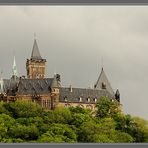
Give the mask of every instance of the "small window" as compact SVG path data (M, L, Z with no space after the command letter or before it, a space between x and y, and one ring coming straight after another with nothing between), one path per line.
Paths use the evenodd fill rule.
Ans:
M106 89L106 85L105 82L102 82L102 89Z
M87 101L90 102L90 98L87 98Z
M79 101L82 102L82 98L80 96Z
M64 101L68 101L67 98L67 96L65 96L64 99Z
M97 102L97 98L94 98L94 102Z

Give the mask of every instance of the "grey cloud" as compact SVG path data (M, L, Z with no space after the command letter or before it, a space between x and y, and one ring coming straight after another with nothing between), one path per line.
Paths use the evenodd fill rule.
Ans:
M19 75L23 75L26 74L25 65L26 59L30 58L34 37L34 32L36 32L38 44L42 57L47 59L47 76L52 77L54 72L60 73L62 77L62 84L67 87L71 84L75 87L88 87L93 86L98 77L102 66L101 59L103 56L103 63L106 74L108 77L110 82L114 89L119 88L122 97L121 100L125 112L131 114L140 116L148 119L147 98L147 87L148 77L147 79L148 72L147 67L148 60L147 56L148 54L147 29L148 19L147 21L148 10L148 6L10 6L1 6L0 11L0 69L3 69L3 77L10 77L13 57L13 49L15 52Z

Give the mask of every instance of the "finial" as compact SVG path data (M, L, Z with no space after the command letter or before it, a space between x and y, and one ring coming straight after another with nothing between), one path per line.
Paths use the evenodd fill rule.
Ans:
M103 55L101 58L101 66L103 69Z
M34 38L36 41L36 33L34 33Z

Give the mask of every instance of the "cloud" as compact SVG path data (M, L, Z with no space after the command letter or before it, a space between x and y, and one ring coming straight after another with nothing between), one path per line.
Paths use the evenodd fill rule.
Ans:
M0 52L0 69L3 69L3 73L4 77L10 77L13 58L13 50L15 50L18 70L20 75L26 74L25 64L27 58L30 58L34 37L34 31L37 35L37 41L42 57L47 59L47 76L52 77L54 72L60 73L62 77L62 82L63 86L68 86L71 84L75 87L84 87L86 88L92 86L98 78L102 65L101 59L103 56L103 63L106 74L108 77L110 82L114 89L119 88L121 95L121 99L125 112L131 114L138 115L148 119L147 113L148 111L146 104L147 104L147 78L148 72L147 68L148 58L147 59L148 51L148 34L147 30L148 22L147 18L148 12L148 6L0 6Z

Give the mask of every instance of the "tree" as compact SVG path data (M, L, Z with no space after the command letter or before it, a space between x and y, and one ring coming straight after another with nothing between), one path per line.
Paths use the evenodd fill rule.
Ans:
M25 140L36 140L38 138L39 134L39 132L36 126L34 125L27 126L19 124L18 122L17 124L16 124L10 128L9 132L8 133L10 137L18 139L16 138L19 138Z
M54 110L51 110L47 112L43 118L44 118L44 122L48 124L55 123L60 123L67 124L71 122L72 116L70 110L66 108L62 107L59 107Z
M148 121L138 117L133 117L133 121L132 124L129 129L128 132L135 140L135 142L148 142Z
M103 118L97 123L90 121L85 123L81 125L79 134L78 139L79 142L93 142L109 143L126 142L132 142L133 140L133 138L128 134L123 132L117 131L115 129L115 123L113 119L109 118Z
M51 125L48 131L39 137L38 141L41 142L56 142L58 143L61 142L59 143L64 142L69 142L67 143L75 142L77 141L77 137L75 133L70 127L69 125L63 124L61 124L55 123Z
M20 101L11 102L6 104L5 103L5 108L10 112L12 113L14 118L26 118L31 117L42 116L42 115L44 112L42 108L39 104L31 102L23 101L22 100Z
M121 112L120 106L119 102L118 102L115 100L111 99L107 97L103 97L98 100L96 105L97 109L97 114L96 116L101 118L106 117L112 117L116 115L117 113Z

